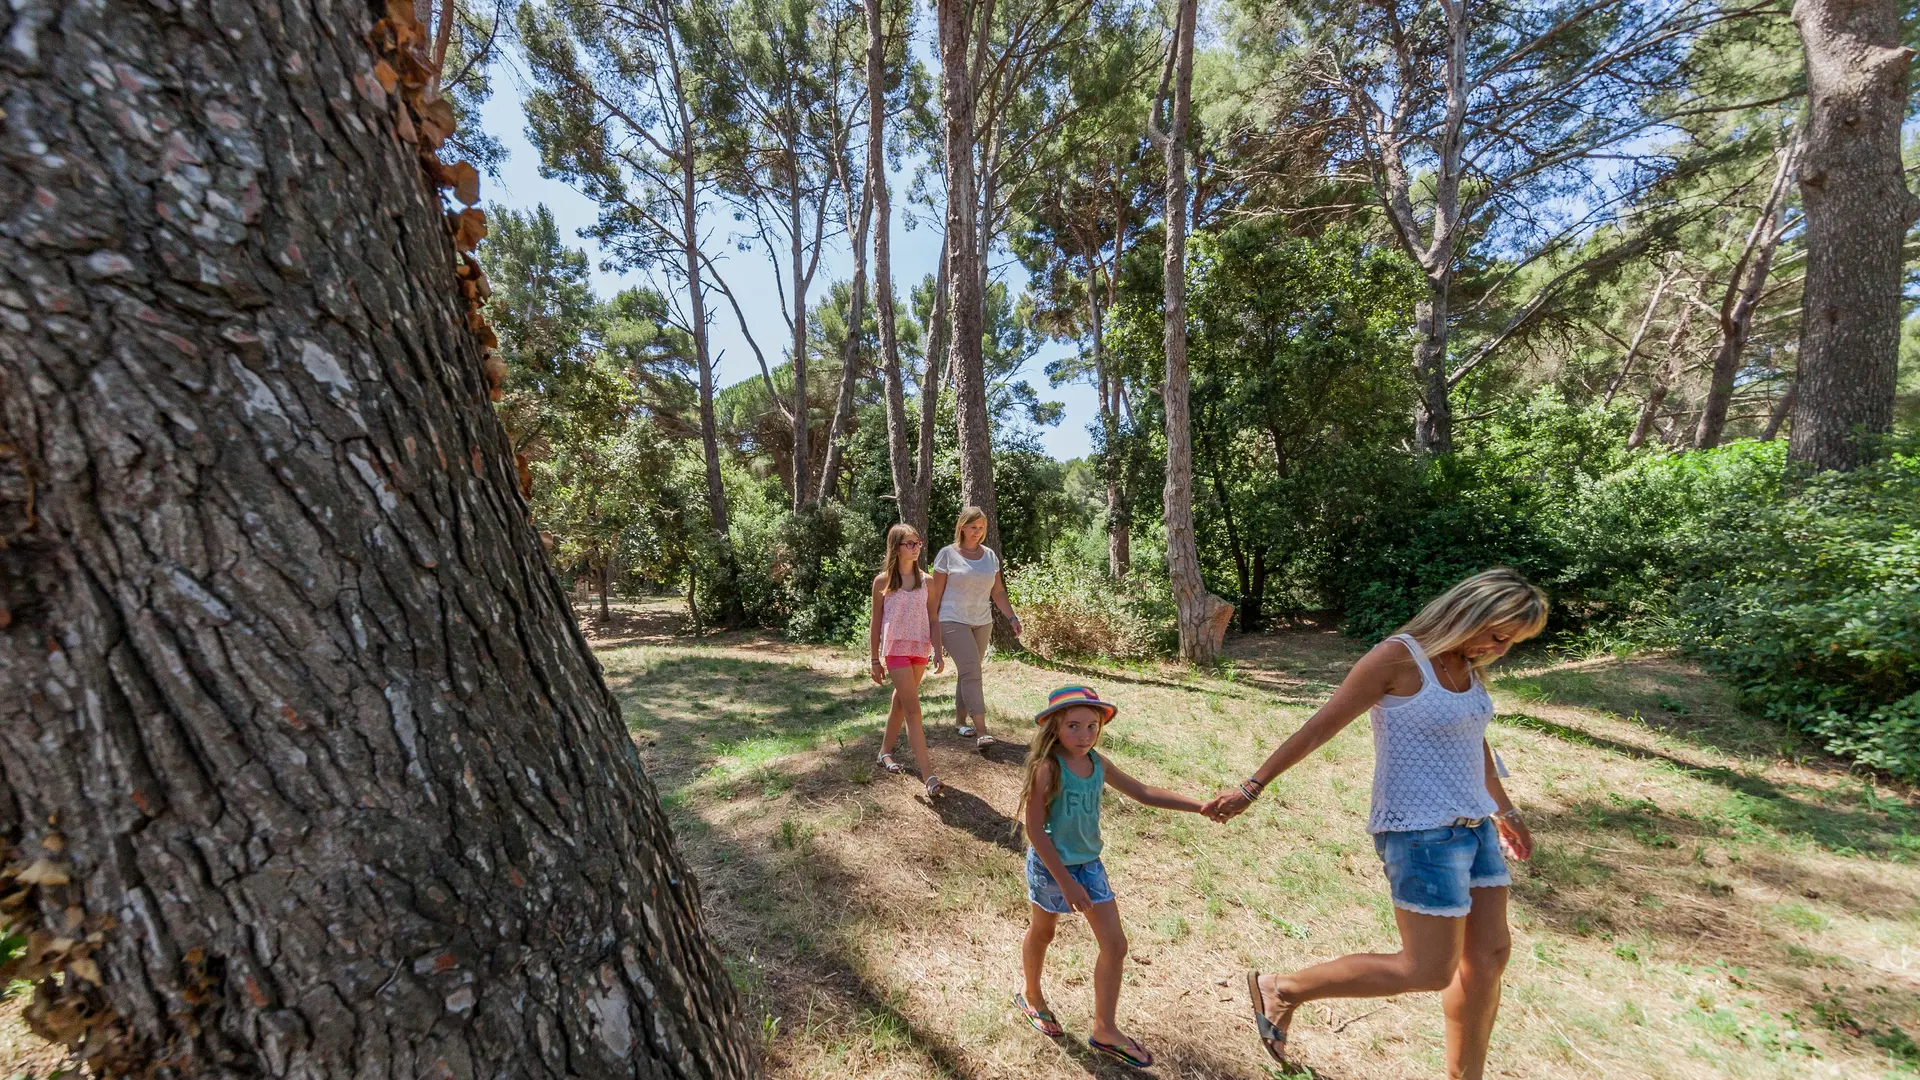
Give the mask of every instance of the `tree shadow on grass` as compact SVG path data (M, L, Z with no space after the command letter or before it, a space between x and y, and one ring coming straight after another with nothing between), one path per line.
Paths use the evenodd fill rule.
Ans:
M794 1064L829 1067L833 1064L812 1059L859 1051L878 1055L897 1065L902 1055L918 1058L933 1076L962 1080L986 1074L965 1041L949 1029L966 1030L968 1020L942 1026L912 999L913 989L926 975L875 970L876 955L862 955L858 945L872 934L918 934L916 914L883 891L874 889L828 845L805 837L784 848L710 824L683 809L675 811L675 828L692 857L709 914L735 980L746 994L749 1027L774 1034L773 1054ZM1158 1037L1152 1046L1162 1064L1142 1072L1110 1060L1086 1047L1082 1031L1053 1042L1058 1052L1086 1074L1106 1080L1156 1076L1219 1080L1267 1080L1275 1074L1262 1067L1220 1056L1219 1047L1200 1038ZM950 822L990 844L1004 838L1010 821L972 798L935 802L961 820ZM1029 1035L1009 1000L1003 1020L1013 1038ZM1286 1076L1337 1080L1331 1075L1297 1067Z
M1920 816L1903 804L1892 804L1881 810L1839 809L1815 801L1819 788L1797 793L1778 783L1729 768L1694 763L1658 751L1609 739L1563 724L1522 713L1504 713L1496 721L1637 760L1660 762L1677 774L1712 784L1745 799L1740 808L1753 824L1778 833L1805 839L1828 851L1881 857L1898 852L1911 853L1915 850L1912 834Z

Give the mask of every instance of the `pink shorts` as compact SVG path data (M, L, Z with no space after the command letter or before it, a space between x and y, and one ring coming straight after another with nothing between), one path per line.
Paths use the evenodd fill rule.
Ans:
M885 658L885 667L890 670L910 666L925 666L928 662L926 657L922 656L898 655L890 655Z

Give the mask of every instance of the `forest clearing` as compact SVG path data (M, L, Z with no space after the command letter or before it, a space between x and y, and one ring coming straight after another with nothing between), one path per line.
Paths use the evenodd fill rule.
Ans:
M929 806L911 779L877 773L872 760L886 703L857 654L744 634L677 637L678 611L623 605L596 648L702 888L706 909L776 1078L1054 1078L1126 1075L1067 1039L1054 1046L1027 1028L1009 1002L1019 985L1018 937L1026 915L1013 819L1026 717L1058 681L1083 678L1124 707L1102 744L1132 772L1177 790L1206 793L1238 774L1317 705L1362 649L1324 628L1231 638L1223 666L1204 675L1163 664L1065 669L1002 656L990 664L990 707L1007 743L982 756L936 721L928 735L951 790ZM1533 1078L1900 1078L1920 1073L1920 825L1904 790L1873 785L1781 729L1741 716L1724 687L1670 655L1561 661L1516 657L1493 684L1500 713L1490 737L1512 771L1507 787L1533 823L1540 850L1515 880L1515 946L1490 1075ZM1215 1080L1268 1079L1237 976L1244 967L1291 967L1349 950L1391 948L1393 923L1364 825L1371 752L1362 720L1240 820L1224 825L1114 805L1107 836L1133 948L1122 1013L1163 1056L1152 1076ZM1300 1022L1301 1062L1326 1080L1438 1074L1439 1020L1428 994L1378 1002L1330 1001ZM1063 935L1056 964L1068 1036L1083 1028L1091 939L1078 927ZM930 718L950 706L952 679L930 678L924 694Z

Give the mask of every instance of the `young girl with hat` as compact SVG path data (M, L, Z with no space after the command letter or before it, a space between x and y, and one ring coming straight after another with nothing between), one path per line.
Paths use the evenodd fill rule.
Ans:
M1015 1000L1032 1027L1053 1038L1064 1032L1047 1005L1040 983L1044 961L1060 917L1074 910L1085 916L1100 946L1094 972L1095 1014L1088 1046L1129 1066L1150 1067L1154 1056L1117 1028L1116 1009L1127 944L1114 895L1101 861L1100 810L1103 787L1108 784L1143 805L1199 813L1202 801L1146 785L1123 772L1094 750L1103 728L1118 710L1086 686L1064 686L1050 693L1048 705L1034 717L1040 730L1030 744L1020 810L1029 842L1026 869L1031 918L1023 949L1025 992Z

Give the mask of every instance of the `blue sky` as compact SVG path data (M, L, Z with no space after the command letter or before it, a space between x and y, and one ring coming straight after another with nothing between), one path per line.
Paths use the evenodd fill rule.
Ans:
M527 210L542 202L550 208L562 232L594 259L594 287L604 297L644 280L642 276L602 270L597 243L577 234L596 220L595 204L562 182L540 176L538 155L526 137L521 103L526 83L518 57L509 50L492 67L494 94L481 110L482 128L501 141L509 153L498 178L483 179L482 200ZM784 322L770 264L762 254L736 251L727 243L722 266L741 304L751 331L772 364L780 361L789 332ZM1065 403L1061 423L1041 431L1042 446L1061 460L1088 455L1091 445L1089 427L1097 416L1097 397L1092 387L1081 383L1049 388L1044 369L1050 359L1071 354L1072 344L1054 342L1042 348L1022 374L1047 399ZM908 288L935 270L939 252L939 232L925 224L909 230L901 198L896 194L892 249L897 295L904 297ZM723 305L711 322L710 339L716 358L716 378L723 387L759 374L754 355L723 297L713 298ZM823 256L810 300L824 294L831 283L851 277L853 257L844 237ZM1000 251L994 262L1016 293L1027 280L1023 268ZM723 246L727 222L716 217L716 248ZM893 186L896 193L905 191L910 177L896 172Z

